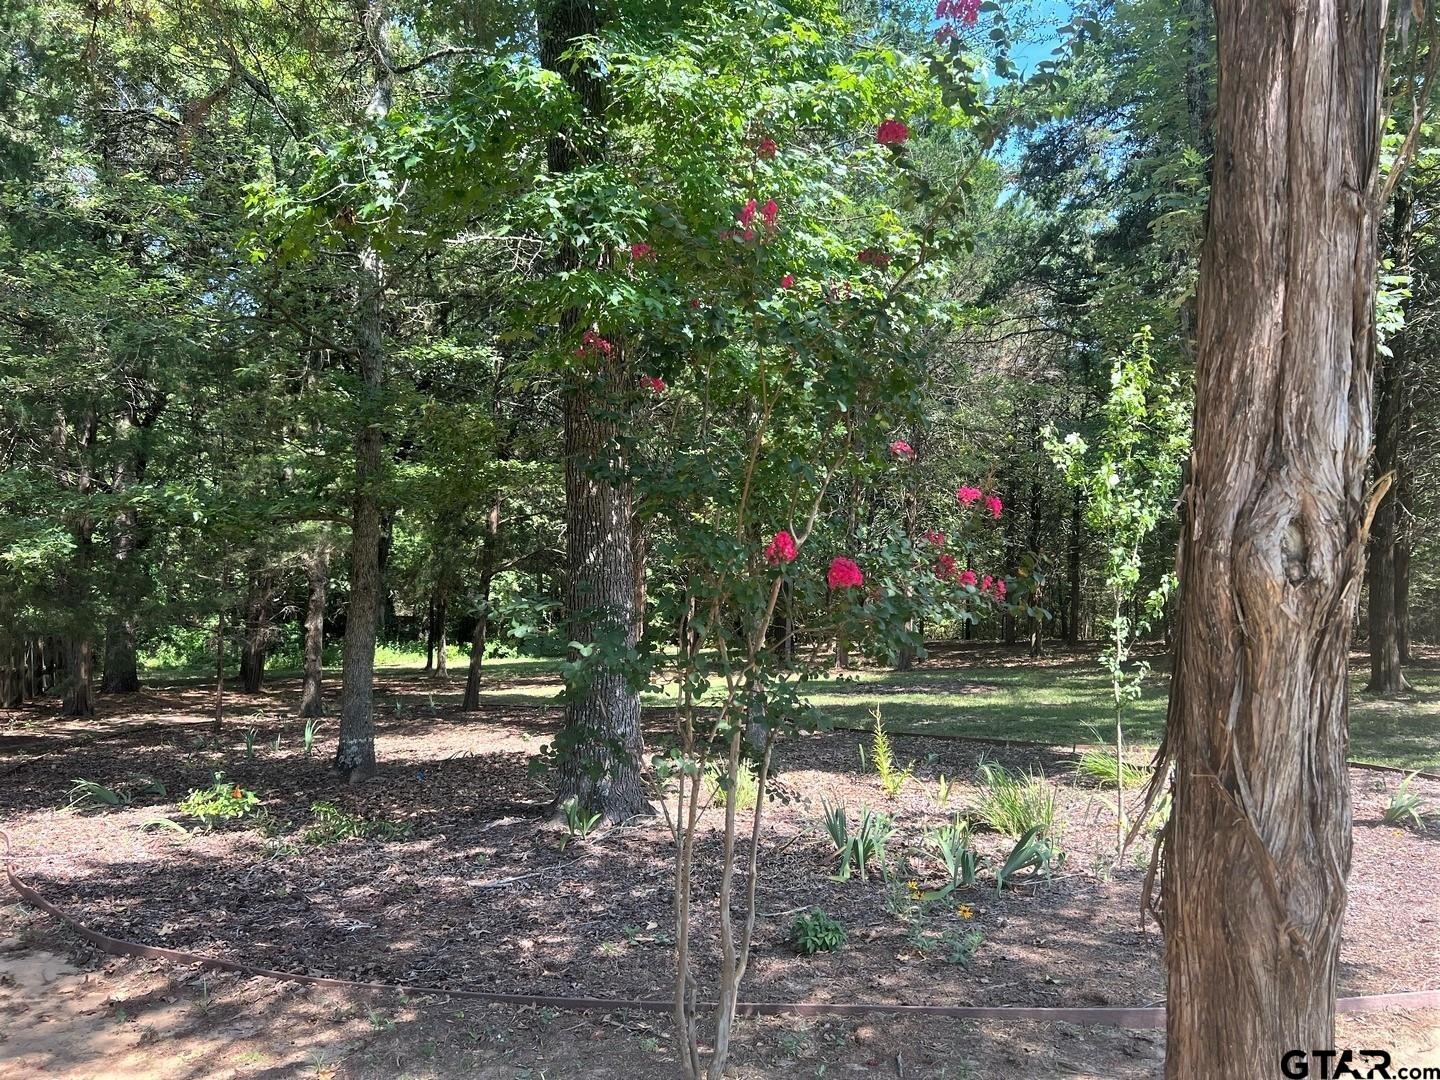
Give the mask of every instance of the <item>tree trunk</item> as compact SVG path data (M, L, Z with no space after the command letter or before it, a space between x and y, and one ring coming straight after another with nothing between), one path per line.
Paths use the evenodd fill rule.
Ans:
M93 660L93 644L89 638L78 637L66 640L65 674L61 714L68 717L85 717L93 715L95 710L92 690Z
M1399 589L1396 561L1399 538L1399 475L1403 465L1407 387L1406 358L1407 333L1403 330L1389 341L1390 356L1376 355L1374 472L1381 482L1391 482L1376 508L1369 537L1367 571L1367 617L1371 675L1366 692L1391 695L1410 688L1403 674L1397 601ZM1394 200L1389 252L1398 267L1407 267L1413 203L1409 192L1401 189Z
M270 594L271 584L267 573L262 572L251 577L249 594L246 604L246 619L241 651L239 678L242 689L249 693L257 693L262 690L270 640Z
M16 708L23 704L25 679L24 646L19 640L5 640L0 647L0 708Z
M385 361L383 332L385 269L381 255L367 239L357 255L356 357L363 389L357 438L348 605L342 653L342 684L340 698L340 724L334 768L352 784L369 778L375 771L373 683L376 638L382 600L381 515L376 489L382 466L383 440L381 414ZM367 0L361 19L372 63L373 80L367 116L372 121L384 120L391 106L394 76L384 42L385 7L382 0Z
M428 598L427 609L426 638L426 659L423 671L430 672L434 667L436 618L434 594Z
M623 472L623 462L616 460L615 422L605 415L609 407L596 408L588 392L573 384L566 392L565 425L568 585L565 604L571 640L583 644L602 643L611 648L636 645L633 521L628 484L615 485L594 475L596 462ZM640 773L643 751L641 735L639 692L613 664L601 661L583 686L567 698L562 761L557 787L558 803L574 797L584 806L615 821L651 811ZM611 372L611 386L621 385L617 372Z
M499 554L500 528L502 497L497 495L492 502L487 518L485 537L482 550L479 601L468 666L466 684L460 711L479 711L482 673L487 631L489 605L495 567ZM502 446L500 459L509 459L509 443Z
M1355 0L1321 0L1298 6L1216 0L1219 60L1215 174L1198 296L1196 407L1189 504L1180 550L1182 603L1165 747L1175 764L1173 817L1164 834L1161 912L1167 945L1167 1078L1273 1075L1284 1050L1332 1047L1338 953L1351 849L1347 752L1347 655L1364 545L1365 470L1370 438L1373 278L1376 262L1373 203L1378 152L1378 87L1383 5Z
M480 707L480 695L484 654L486 646L489 598L492 584L492 577L488 572L482 576L479 593L479 608L473 633L465 688L460 711L469 712L478 711Z
M446 625L448 616L448 604L443 594L436 603L435 610L435 636L436 658L434 670L436 677L443 679L448 678L448 664L447 660L448 638Z
M600 370L570 377L564 395L567 572L565 607L571 640L584 644L606 641L612 646L635 644L634 524L629 484L598 479L594 474L597 465L624 475L616 444L618 431L613 400L626 390L626 348L616 341L609 356L596 357ZM642 753L639 693L612 664L601 663L590 678L567 694L565 725L557 741L561 760L556 782L557 804L572 799L613 821L651 811L640 773ZM598 32L602 18L593 0L556 0L542 8L538 21L541 64L563 77L575 93L586 116L600 118L604 108L603 74L595 64L576 64L561 58L575 38ZM548 165L556 173L571 172L577 160L576 140L555 138L547 146ZM573 267L580 265L577 252L559 252L560 263ZM563 322L573 330L578 322L578 312Z
M328 578L329 548L320 544L306 560L308 599L304 628L304 666L302 696L299 712L300 717L317 718L324 715L323 688L324 621Z
M1073 496L1069 542L1065 640L1067 645L1073 647L1079 644L1081 636L1080 628L1083 544L1083 506L1081 493L1077 490Z
M353 783L372 776L375 768L373 701L374 655L381 597L380 544L381 523L376 491L382 460L382 434L378 415L384 367L382 328L383 267L379 254L368 246L360 255L359 306L357 354L366 398L356 446L355 488L352 511L352 535L348 602L342 653L342 678L339 737L334 766Z
M101 694L137 692L140 688L138 666L135 621L130 617L121 617L111 621L107 629L105 645L104 667L100 687Z

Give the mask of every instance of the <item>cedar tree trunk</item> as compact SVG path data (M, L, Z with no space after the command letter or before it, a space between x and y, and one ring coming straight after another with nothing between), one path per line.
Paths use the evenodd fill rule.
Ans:
M1347 655L1363 563L1374 344L1372 313L1376 250L1373 206L1378 149L1378 86L1384 13L1375 0L1318 0L1293 5L1217 0L1218 72L1214 181L1198 293L1196 407L1188 505L1180 547L1181 607L1165 749L1175 763L1173 816L1163 838L1162 917L1167 947L1167 1078L1275 1075L1283 1051L1332 1047L1338 954L1351 850L1347 747Z

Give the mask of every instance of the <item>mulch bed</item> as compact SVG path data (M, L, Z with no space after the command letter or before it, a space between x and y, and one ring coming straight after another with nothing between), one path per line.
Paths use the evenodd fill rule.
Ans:
M671 955L671 846L660 819L608 830L561 848L562 833L546 823L546 791L526 765L559 720L552 711L507 709L464 716L443 705L381 716L381 776L359 788L341 785L326 771L322 747L310 758L299 749L298 723L261 697L255 713L231 726L221 750L204 741L204 726L148 727L23 764L0 787L0 819L24 854L23 873L49 898L103 933L280 968L358 979L553 994L668 998ZM793 799L769 804L758 888L761 917L746 998L1075 1006L1152 1004L1163 998L1160 934L1139 917L1144 869L1133 860L1111 869L1114 820L1109 794L1075 780L1071 754L1040 748L894 735L898 757L916 762L914 779L891 801L859 757L860 733L838 732L795 739L778 751L777 778ZM1438 830L1423 834L1381 824L1380 815L1399 776L1354 770L1355 855L1343 956L1342 993L1370 993L1440 986L1440 940L1433 901ZM921 843L922 834L975 802L974 772L981 755L1016 769L1041 769L1057 781L1067 863L1054 878L997 894L989 878L914 921L907 882L935 888L942 874ZM834 857L817 821L822 801L894 814L890 882L834 881ZM217 772L261 795L270 836L245 823L187 835L145 826ZM409 826L407 839L310 845L303 838L312 803L324 799L355 815ZM837 953L799 959L786 941L795 911L818 904L845 926L850 941ZM65 811L66 791L77 776L112 786L155 778L169 791L120 809ZM712 827L702 842L696 896L704 912L695 936L698 957L712 956L718 836ZM974 931L984 937L967 964L951 963L940 940ZM149 696L154 716L195 719L195 701ZM1011 841L981 832L980 850L1002 858ZM956 780L949 806L936 805L936 780L942 773ZM1440 783L1416 783L1430 803L1440 803ZM243 728L256 729L254 758L244 752Z

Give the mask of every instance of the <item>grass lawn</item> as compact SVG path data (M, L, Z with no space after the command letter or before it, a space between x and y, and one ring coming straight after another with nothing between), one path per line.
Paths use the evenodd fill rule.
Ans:
M1036 663L1020 650L1004 658L988 647L973 658L943 652L909 672L865 670L813 683L811 699L836 727L867 727L878 707L892 732L1031 741L1061 746L1107 741L1112 722L1110 680L1094 659L1069 650ZM1440 654L1413 663L1408 673L1417 690L1395 699L1378 699L1362 692L1367 676L1363 657L1353 669L1351 718L1352 758L1410 768L1440 769ZM1128 705L1124 722L1128 741L1155 745L1163 729L1169 676L1160 659L1146 681L1141 699ZM504 681L511 670L536 683L495 691L495 699L535 705L552 699L558 685L541 677L555 670L508 661L486 666L489 674ZM645 695L646 704L663 705L674 701L670 694L653 693Z
M987 646L941 648L910 672L863 670L812 683L811 699L836 727L867 727L877 707L893 732L1030 741L1060 746L1107 741L1112 719L1108 677L1087 650L1054 650L1046 657L1032 662L1017 645L1013 650ZM1353 759L1435 771L1440 769L1440 649L1426 649L1406 671L1416 690L1391 700L1365 695L1366 659L1358 653L1352 665L1351 739ZM558 659L523 657L485 661L485 698L496 704L553 705L560 686ZM1127 740L1138 746L1157 743L1163 726L1168 685L1168 659L1158 656L1139 700L1128 704L1125 721ZM434 695L437 703L457 699L462 691L467 657L455 649L449 660L451 683ZM387 672L419 671L416 654L384 649L376 665ZM206 678L201 671L150 671L149 680ZM670 687L644 696L647 705L662 706L675 701ZM299 675L298 671L281 670L276 675Z

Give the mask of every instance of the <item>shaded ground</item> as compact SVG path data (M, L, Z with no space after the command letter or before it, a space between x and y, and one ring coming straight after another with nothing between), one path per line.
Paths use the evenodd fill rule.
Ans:
M358 789L339 785L325 772L326 730L313 758L303 754L292 685L231 701L231 719L220 740L210 739L207 691L188 685L104 705L90 732L112 737L37 759L20 756L52 745L50 723L39 712L8 713L0 750L0 820L24 851L23 872L52 899L105 933L278 967L366 979L545 993L666 997L669 957L669 836L659 822L613 830L561 847L559 833L542 826L547 791L525 765L557 723L553 710L500 704L472 717L455 712L449 691L420 676L388 676L381 683L381 778ZM860 733L838 732L786 744L778 762L780 785L795 798L770 805L758 889L761 917L747 998L1062 1005L1149 1005L1162 997L1158 934L1138 924L1142 869L1109 867L1114 821L1108 795L1074 779L1069 751L897 736L897 756L915 763L915 777L892 802L859 758ZM178 972L140 962L97 958L47 921L13 907L0 916L5 948L0 1075L127 1075L546 1076L670 1075L671 1049L664 1017L574 1016L443 1001L368 1000L243 978ZM736 1059L741 1076L897 1074L896 1055L906 1076L1153 1076L1162 1053L1160 1035L1070 1026L777 1019L744 1022ZM1356 852L1343 958L1345 993L1440 987L1434 860L1440 835L1386 827L1379 818L1400 776L1355 770ZM982 754L1016 769L1039 769L1056 779L1067 864L1054 879L998 895L988 882L944 904L918 905L910 891L938 886L942 872L922 844L923 833L976 802L975 768ZM832 853L817 824L821 801L876 808L895 817L890 882L834 882ZM192 835L146 825L162 815L181 822L174 803L217 773L261 796L264 818ZM409 831L404 839L311 844L304 839L316 800ZM818 904L845 924L850 940L840 952L802 961L785 941L796 909ZM168 795L138 795L130 807L89 811L62 810L75 777L131 790L158 779ZM1410 1031L1394 1017L1363 1020L1359 1032ZM1420 1049L1435 1018L1419 1017L1407 1036ZM982 833L981 850L1002 857L1010 841ZM937 800L941 774L956 781L947 806ZM1415 784L1430 803L1440 803L1440 784ZM713 902L714 877L701 877L696 893ZM541 682L545 674L516 664L515 678ZM964 963L951 963L958 940L974 949ZM713 927L702 922L697 945L707 954ZM968 685L968 676L944 668L940 677ZM700 862L714 863L713 833Z

